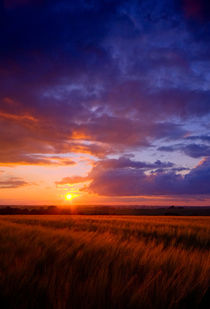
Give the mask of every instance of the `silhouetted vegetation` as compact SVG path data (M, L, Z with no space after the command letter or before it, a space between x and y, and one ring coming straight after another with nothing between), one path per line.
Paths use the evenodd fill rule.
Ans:
M163 207L144 207L132 205L130 206L103 206L99 205L95 206L90 205L80 206L76 206L65 208L53 206L45 206L41 207L35 206L30 207L6 206L0 206L0 215L69 215L73 214L86 215L137 215L146 215L157 216L161 215L168 216L174 215L172 216L210 216L210 207L181 207L177 206Z

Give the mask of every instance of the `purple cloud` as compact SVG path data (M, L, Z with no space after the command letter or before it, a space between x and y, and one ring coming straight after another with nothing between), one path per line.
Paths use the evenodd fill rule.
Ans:
M140 161L135 161L125 157L121 157L118 159L107 159L96 162L88 175L84 177L78 176L70 177L66 177L55 183L57 184L80 183L90 181L89 185L85 186L84 190L106 196L129 196L152 195L189 195L210 194L210 159L203 160L200 165L196 167L184 175L177 172L189 170L187 168L177 167L177 168L170 162L165 162L157 161L153 163L148 163Z
M207 157L210 156L210 147L209 145L201 144L190 144L186 145L182 144L178 144L176 145L166 146L162 146L157 149L160 151L171 152L176 151L180 151L193 158Z
M210 136L208 135L193 135L191 136L187 136L186 139L189 140L201 140L203 142L210 142Z
M184 175L178 174L173 170L167 169L164 171L157 171L147 175L144 170L137 168L130 168L128 165L119 167L115 162L107 167L107 164L102 161L98 162L89 174L88 177L92 181L89 186L84 189L90 192L96 193L100 195L113 196L130 196L153 195L204 195L210 195L210 159L208 158L200 163L197 167L193 168L188 174Z

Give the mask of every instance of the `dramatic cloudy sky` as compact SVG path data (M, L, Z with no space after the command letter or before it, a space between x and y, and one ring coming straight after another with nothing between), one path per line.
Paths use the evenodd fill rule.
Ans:
M66 204L65 193L71 193L75 196L74 203L90 203L170 205L210 205L210 2L206 0L76 0L5 0L0 3L0 105L0 204Z

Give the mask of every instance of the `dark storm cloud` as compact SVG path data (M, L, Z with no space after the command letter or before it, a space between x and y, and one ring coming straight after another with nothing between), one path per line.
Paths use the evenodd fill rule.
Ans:
M210 162L209 158L200 163L197 167L193 168L190 172L185 175L177 174L175 170L171 169L159 170L150 174L146 174L144 170L135 167L130 168L133 164L121 166L110 160L108 168L106 162L101 161L97 163L89 174L88 179L91 180L90 185L85 187L85 191L96 193L100 195L115 196L129 196L152 195L197 195L210 195ZM88 181L86 176L85 181ZM82 182L81 178L79 182Z
M194 135L186 137L187 140L201 140L203 142L210 142L210 136L208 135Z
M76 152L90 153L101 158L109 154L135 150L141 147L151 147L153 142L161 139L174 140L182 138L191 130L184 127L186 120L191 121L193 117L209 117L210 108L209 99L210 94L208 68L210 64L208 11L205 1L201 1L201 6L190 13L188 2L184 1L107 1L48 1L6 0L1 8L0 77L2 81L0 87L0 128L1 132L0 147L0 162L14 162L39 164L46 161L43 157L37 157L36 153L49 154ZM198 21L196 13L205 12Z
M96 167L99 166L101 167L99 168L112 168L116 169L121 168L140 169L147 169L162 168L162 169L166 168L170 168L174 166L174 164L170 162L162 162L159 160L155 161L154 163L150 163L139 161L134 161L127 157L121 157L118 159L109 159L101 161L95 165Z
M179 145L163 146L159 147L158 150L160 151L171 152L176 151L180 151L193 158L197 158L210 156L210 147L209 145L201 144L187 144L189 145L177 144Z
M210 146L209 146L202 144L192 144L185 146L183 150L185 154L186 154L194 158L204 157L206 156L210 156Z
M158 161L154 163L148 163L131 160L125 157L122 157L118 159L114 159L98 161L93 167L88 176L84 177L66 177L55 183L58 185L80 183L90 181L89 185L84 187L84 190L101 195L112 196L122 196L167 195L203 195L210 195L210 159L208 158L200 162L200 164L184 175L177 173L187 168L174 168L170 162L165 163ZM152 169L156 169L149 173L144 173Z

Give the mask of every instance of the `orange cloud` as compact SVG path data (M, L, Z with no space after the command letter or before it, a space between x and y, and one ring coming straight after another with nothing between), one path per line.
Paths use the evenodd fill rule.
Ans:
M27 114L23 115L12 114L0 111L0 117L3 118L10 120L21 121L26 120L36 122L39 120L37 119L36 118L32 116Z
M87 177L77 176L73 176L71 177L65 177L60 181L55 182L56 186L57 185L72 184L81 183L91 180Z
M12 177L10 178L5 180L1 180L0 183L0 189L12 189L21 187L30 184L20 178L16 177Z

